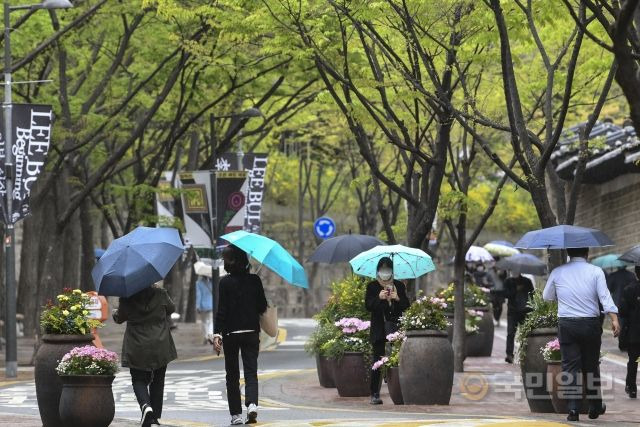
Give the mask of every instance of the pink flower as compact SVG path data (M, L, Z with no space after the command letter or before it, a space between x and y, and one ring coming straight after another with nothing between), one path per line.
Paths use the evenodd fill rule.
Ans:
M559 339L557 338L553 340L548 342L545 347L550 350L559 351L560 351L560 346Z
M375 362L372 366L372 370L377 370L381 367L386 363L389 361L388 357L384 357L379 360Z

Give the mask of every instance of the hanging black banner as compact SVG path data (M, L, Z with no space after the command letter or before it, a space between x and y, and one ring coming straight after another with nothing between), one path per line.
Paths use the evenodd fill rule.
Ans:
M244 211L246 200L245 194L243 188L247 180L247 172L243 171L216 171L217 189L216 195L217 205L217 230L216 237L234 231L244 229Z
M45 163L51 142L51 132L53 124L53 111L51 105L23 104L12 104L12 122L13 142L11 147L14 159L15 171L12 199L12 212L11 222L15 223L22 219L30 213L29 198L33 185L44 168ZM0 168L0 191L2 220L7 223L6 212L5 212L7 192L5 171L6 157L6 141L4 133L4 119L3 115L0 119Z

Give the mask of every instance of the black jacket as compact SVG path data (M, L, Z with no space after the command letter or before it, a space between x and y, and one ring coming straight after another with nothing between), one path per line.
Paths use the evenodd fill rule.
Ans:
M628 327L627 341L630 343L640 343L640 286L637 282L626 287L623 292L619 309L619 314L625 327Z
M522 275L517 277L511 277L505 280L504 284L505 292L505 296L508 300L508 313L515 314L524 314L530 311L530 310L527 306L528 299L534 291L532 281Z
M397 323L399 318L402 314L410 305L406 292L405 286L402 282L394 281L394 285L400 301L394 301L390 304L385 300L379 299L379 294L383 289L377 281L372 281L367 286L365 298L365 305L367 310L371 312L370 339L372 343L379 341L383 341L386 339L385 320Z
M624 289L629 285L636 283L636 279L635 275L631 272L625 269L620 269L606 276L607 286L611 294L613 301L618 308L620 305Z
M259 332L260 328L259 322L260 316L267 310L267 303L262 283L258 275L246 273L244 274L229 274L221 279L219 285L219 304L215 322L215 333L223 336L235 331L248 330Z
M113 315L115 322L119 324L127 322L122 349L122 366L148 371L157 369L167 365L171 361L177 358L177 353L171 334L168 316L175 311L175 307L166 290L161 288L151 287L129 298L120 298L118 310Z

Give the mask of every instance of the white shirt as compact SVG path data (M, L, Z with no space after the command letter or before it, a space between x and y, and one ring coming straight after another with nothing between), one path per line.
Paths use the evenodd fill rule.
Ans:
M597 301L601 303L605 313L618 313L618 309L614 303L607 287L604 273L602 269L589 263L583 258L571 258L570 262L553 270L550 275L543 292L543 298L549 301L558 300L558 317L597 317L601 314Z

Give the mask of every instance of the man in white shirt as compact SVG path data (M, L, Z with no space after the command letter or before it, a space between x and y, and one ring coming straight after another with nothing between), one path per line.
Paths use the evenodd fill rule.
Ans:
M552 270L543 293L543 298L550 301L557 300L559 321L558 332L561 349L563 372L572 380L565 391L565 395L571 395L568 404L569 413L567 420L577 422L582 398L581 387L577 388L581 374L586 375L587 392L589 399L589 418L594 419L605 412L607 406L602 403L600 391L599 363L602 329L599 319L600 314L599 301L611 319L614 336L618 336L620 329L617 316L618 310L613 301L607 287L604 273L602 269L587 262L589 248L572 248L566 250L570 258L570 262Z

